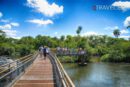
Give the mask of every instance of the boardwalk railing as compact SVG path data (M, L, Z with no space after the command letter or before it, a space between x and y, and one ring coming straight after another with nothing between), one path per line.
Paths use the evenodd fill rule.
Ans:
M13 62L6 64L2 65L0 68L1 69L0 74L0 87L11 87L16 81L18 79L23 75L25 71L29 66L30 65L32 64L35 59L37 55L37 53L34 55L29 55L19 59ZM54 77L55 87L75 87L75 86L68 75L67 74L62 65L56 56L56 55L51 53L49 56L50 56L50 59L53 67ZM2 69L3 67L7 67L3 69Z
M50 59L53 65L54 77L55 75L54 79L55 78L56 87L75 87L74 83L72 81L64 69L62 65L56 55L52 53L50 53Z
M0 66L1 71L0 72L0 87L11 87L11 85L13 85L18 78L23 74L28 67L28 66L32 64L35 59L37 55L37 53L35 53L35 55L32 54L21 58L10 63L5 64Z

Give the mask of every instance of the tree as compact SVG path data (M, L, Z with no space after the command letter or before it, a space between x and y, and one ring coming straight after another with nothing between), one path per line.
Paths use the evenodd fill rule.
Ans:
M0 32L0 43L5 42L6 36L5 31L4 33L1 29Z
M60 38L61 41L64 41L65 37L63 34Z
M128 39L130 42L130 37Z
M4 56L2 55L6 56L4 55L8 56L12 56L14 54L15 50L13 46L14 45L12 45L8 43L3 43L1 44L0 45L0 56Z
M34 43L34 38L30 36L25 36L27 37L22 37L19 42L20 43L28 44L33 45Z
M128 27L127 25L127 29L130 28L130 24Z
M79 26L76 32L78 36L79 34L80 36L80 34L82 30L82 26Z
M4 31L0 30L0 36L6 36Z
M113 32L114 35L117 39L119 37L120 33L121 33L119 29L115 29Z

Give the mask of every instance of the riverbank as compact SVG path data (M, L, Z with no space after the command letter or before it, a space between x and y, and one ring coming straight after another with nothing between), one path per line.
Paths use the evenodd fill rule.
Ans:
M78 57L76 56L58 56L58 60L59 58L60 62L65 63L77 63L78 61ZM101 62L100 58L98 57L93 57L95 56L89 58L87 59L86 57L86 61L92 63Z
M58 60L59 59L61 63L77 63L78 61L78 57L76 56L58 56ZM114 62L106 61L102 61L102 58L101 58L97 56L92 56L88 58L86 58L86 62L91 63L97 63L101 62L108 63L125 63L128 64L126 63L130 64L129 62Z

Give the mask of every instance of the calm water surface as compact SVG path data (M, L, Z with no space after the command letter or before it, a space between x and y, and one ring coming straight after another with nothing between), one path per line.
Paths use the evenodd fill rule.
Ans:
M63 64L64 67L67 72L73 81L76 86L77 87L130 87L130 64L120 64L104 63L91 63L86 66L82 67L83 66L79 66L76 64Z

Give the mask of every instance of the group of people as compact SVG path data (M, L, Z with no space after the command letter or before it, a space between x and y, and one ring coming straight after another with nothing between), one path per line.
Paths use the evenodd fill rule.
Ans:
M86 54L86 51L82 48L69 48L65 47L67 48L57 47L56 52L58 54L75 54L82 55Z
M44 55L44 59L46 59L47 53L48 55L50 51L49 47L45 46L43 47L44 46L40 46L39 48L39 52L41 59Z
M63 47L58 47L56 48L57 54L70 54L70 49L66 47L65 48Z

